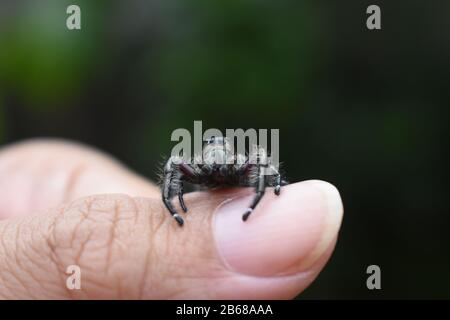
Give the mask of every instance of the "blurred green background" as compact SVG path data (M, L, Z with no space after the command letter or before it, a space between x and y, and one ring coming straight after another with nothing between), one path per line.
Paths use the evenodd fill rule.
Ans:
M147 177L154 179L162 154L169 154L172 146L170 135L175 128L193 129L193 120L203 120L203 128L280 128L280 158L290 181L321 179L335 183L344 198L345 217L340 239L329 265L301 298L450 298L450 222L448 153L450 84L450 2L442 0L428 1L355 1L337 2L286 0L279 1L253 0L76 1L54 0L16 1L0 0L0 143L4 144L32 137L61 137L75 139L104 149ZM369 31L366 27L366 7L377 3L382 9L382 31ZM66 27L66 7L71 4L80 5L82 13L82 31L69 31ZM369 291L366 287L366 267L372 264L380 265L382 273L382 290Z

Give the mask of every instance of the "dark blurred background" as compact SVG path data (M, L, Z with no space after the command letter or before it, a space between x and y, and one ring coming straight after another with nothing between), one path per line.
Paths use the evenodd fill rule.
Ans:
M450 298L449 168L450 32L450 2L445 0L423 1L336 1L200 0L128 1L0 0L0 144L5 144L32 137L60 137L78 140L106 150L148 178L154 179L162 154L169 154L173 144L169 136L175 128L193 129L193 120L203 120L203 128L280 128L280 158L289 180L324 179L340 188L345 208L344 224L335 254L322 274L300 298ZM66 8L71 4L80 5L82 14L82 31L69 31L66 27ZM371 4L380 5L382 14L382 30L371 31L366 28L366 8ZM381 267L381 290L368 291L366 268L373 263Z

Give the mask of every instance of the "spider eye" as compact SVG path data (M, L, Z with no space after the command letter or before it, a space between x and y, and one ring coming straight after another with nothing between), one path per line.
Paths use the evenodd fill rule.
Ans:
M223 141L223 138L219 136L220 137L213 136L211 137L207 140L206 139L206 144L215 144L219 143Z

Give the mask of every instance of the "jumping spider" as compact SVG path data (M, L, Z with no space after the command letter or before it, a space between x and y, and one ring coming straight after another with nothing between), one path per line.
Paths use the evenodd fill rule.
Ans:
M169 158L164 168L162 187L162 199L165 205L174 219L182 226L184 221L174 208L171 202L172 198L177 195L183 212L187 212L187 208L183 199L183 188L184 182L198 185L209 188L213 188L229 186L254 187L257 192L251 204L243 214L242 218L245 222L251 213L264 195L266 187L274 187L274 193L279 196L281 187L288 183L282 179L276 167L272 165L267 161L266 150L260 147L256 147L256 161L249 161L250 157L245 154L233 154L229 139L221 137L213 137L204 143L202 152L203 156L200 164L196 164L186 163L181 156L173 156Z

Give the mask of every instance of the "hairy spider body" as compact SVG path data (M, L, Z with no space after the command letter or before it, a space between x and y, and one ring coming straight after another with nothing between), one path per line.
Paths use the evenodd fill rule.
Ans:
M164 167L162 186L162 200L170 213L181 227L185 222L172 205L171 201L174 196L178 196L181 208L184 212L188 211L183 199L184 187L185 182L209 188L228 187L255 187L256 194L251 204L243 214L242 218L245 222L251 213L264 195L266 187L274 187L274 193L279 196L281 186L288 183L282 179L278 169L267 161L266 150L258 147L254 164L247 155L239 154L233 154L230 144L226 138L218 137L214 137L207 141L203 148L201 159L203 161L190 161L194 163L186 163L181 156L173 156L169 158Z

